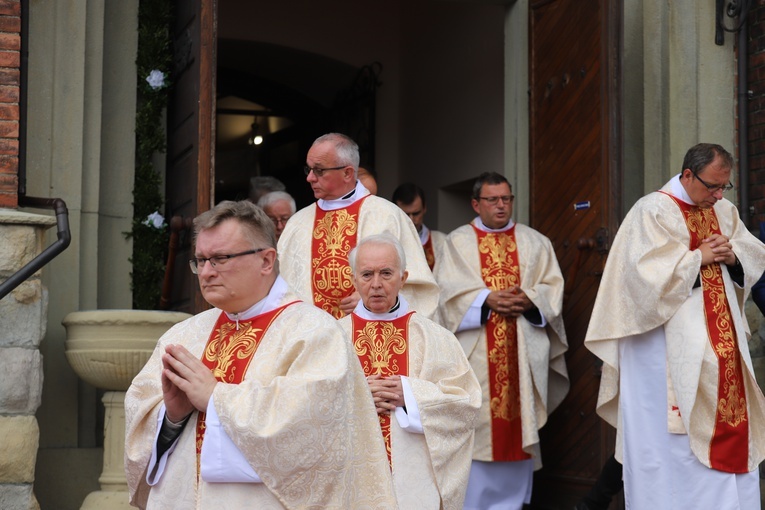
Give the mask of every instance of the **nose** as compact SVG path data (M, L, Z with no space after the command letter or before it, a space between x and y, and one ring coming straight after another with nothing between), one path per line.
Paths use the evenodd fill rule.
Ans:
M212 264L212 262L208 260L205 260L197 263L197 273L199 277L204 277L206 274L211 273L216 271Z
M310 183L316 182L318 179L316 175L312 169L306 177L306 181Z
M373 288L377 288L381 287L382 277L378 274L374 274L372 278L371 285Z
M718 188L713 192L712 196L718 200L721 200L723 197L723 192L722 190Z

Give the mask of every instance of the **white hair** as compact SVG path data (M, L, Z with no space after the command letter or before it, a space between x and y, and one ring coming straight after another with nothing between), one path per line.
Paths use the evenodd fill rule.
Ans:
M264 195L258 200L257 205L263 209L278 202L283 200L288 202L291 210L291 214L295 214L296 210L296 204L293 198L290 194L283 191L272 191Z
M355 274L357 253L359 248L365 244L388 245L393 247L397 253L398 263L398 268L402 275L406 269L406 257L402 246L398 239L388 232L367 236L359 241L356 247L350 252L348 257L350 266L353 273Z

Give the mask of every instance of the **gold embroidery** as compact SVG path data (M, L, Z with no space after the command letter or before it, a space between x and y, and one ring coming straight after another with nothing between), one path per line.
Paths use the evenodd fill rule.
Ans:
M236 358L241 359L249 358L257 348L258 342L258 335L264 330L254 328L249 323L241 324L239 331L236 330L234 323L224 323L218 332L217 337L208 342L204 354L205 359L214 364L213 374L218 380L231 383L236 379L236 367L231 367Z
M313 299L315 304L335 317L340 319L344 314L339 307L339 300L353 292L353 286L351 270L346 258L354 245L357 231L356 214L350 213L345 209L333 211L327 211L323 217L317 219L313 232L315 250L312 259L313 287L314 292Z
M482 277L488 288L492 290L501 290L511 288L519 284L520 280L520 270L513 262L511 252L515 252L517 248L516 244L512 236L506 235L498 235L488 234L481 239L478 248L480 253L487 255L484 259L484 264L482 264Z
M711 208L704 209L698 208L694 208L697 210L691 211L687 219L687 226L690 232L697 233L699 240L702 240L709 237L714 233L719 232L719 226L716 216Z
M400 355L405 352L407 347L403 329L396 328L392 322L378 322L368 321L361 330L356 331L354 343L355 351L362 361L365 375L386 374L394 374L399 373L400 369L395 355Z

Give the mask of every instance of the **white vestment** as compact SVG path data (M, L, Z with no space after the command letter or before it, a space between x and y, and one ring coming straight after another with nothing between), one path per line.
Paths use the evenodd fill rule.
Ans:
M489 291L482 277L477 238L472 225L465 225L450 233L444 248L442 259L436 267L436 278L441 288L441 318L445 326L456 334L481 383L483 402L476 428L476 437L473 455L474 465L466 508L472 492L473 478L477 480L487 473L493 478L504 477L508 470L517 472L529 485L513 489L505 485L505 495L498 494L496 499L508 497L507 504L519 505L529 498L532 467L541 467L538 430L546 423L549 413L557 407L566 395L569 385L564 356L567 344L562 317L562 307L564 283L555 254L549 239L527 226L515 224L515 232L520 272L521 288L539 311L545 323L543 327L533 326L523 315L516 319L518 349L520 394L523 450L532 456L532 461L508 462L493 462L486 328L478 323L460 331L467 323L466 316L476 309L480 312L480 307ZM490 231L477 218L473 221L480 229ZM512 223L500 231L510 230Z
M280 273L301 298L307 302L313 302L313 284L311 267L314 224L317 208L325 210L338 210L366 197L360 208L358 220L357 242L367 236L387 232L397 238L404 249L409 276L402 292L413 309L429 318L434 317L438 304L438 287L426 261L419 238L412 222L401 209L385 199L372 195L358 181L354 195L350 199L330 200L321 200L302 209L290 218L278 242Z
M391 418L391 459L394 484L399 510L461 510L470 469L475 422L481 403L480 385L456 338L450 332L418 313L413 313L409 319L407 335L408 375L403 377L406 411L399 407ZM389 322L410 312L406 300L402 298L400 307L394 313L374 314L366 309L361 301L353 314L365 320ZM351 315L338 320L349 338L353 338Z
M147 482L147 468L154 472L153 460L163 405L161 381L161 357L167 344L181 344L197 357L201 357L221 312L217 309L207 310L171 328L158 342L157 348L126 394L126 471L131 503L142 508L223 509L371 508L386 510L396 507L390 471L374 408L357 356L334 318L310 304L298 302L285 307L264 332L241 383L235 384L217 383L206 413L209 421L202 447L203 464L206 450L229 441L248 465L236 469L237 459L232 456L220 463L218 472L209 480L203 467L201 477L197 473L196 426L199 413L194 412L173 446L158 465L162 472ZM268 295L273 305L263 308L262 314L298 299L279 277L274 286L285 290L278 296ZM261 483L234 483L249 466ZM213 441L213 432L224 440Z
M641 198L626 216L611 248L584 344L604 361L597 412L617 429L616 458L624 464L625 493L628 508L721 508L746 510L759 507L759 490L756 468L765 455L765 399L756 383L747 346L748 329L742 309L746 296L765 268L765 248L740 221L736 208L724 198L713 206L722 234L729 237L734 251L744 270L744 288L733 283L726 266L722 265L723 282L741 361L749 427L749 473L735 474L710 469L710 441L714 434L718 393L718 360L709 340L701 287L694 288L701 266L701 251L690 249L690 235L680 208L666 192L691 205L677 175L659 191Z

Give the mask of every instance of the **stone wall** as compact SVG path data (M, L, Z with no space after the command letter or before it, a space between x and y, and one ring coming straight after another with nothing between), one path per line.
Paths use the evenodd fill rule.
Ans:
M0 507L4 510L27 510L40 508L33 493L36 460L39 441L39 431L35 413L41 402L43 372L39 344L45 334L47 307L47 291L43 286L38 272L0 300L0 398L0 496ZM4 281L42 252L43 232L55 223L55 218L20 212L12 209L0 209L0 280Z

